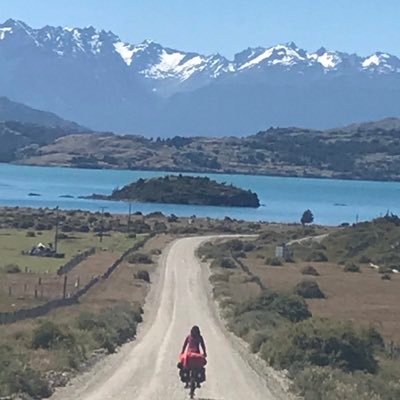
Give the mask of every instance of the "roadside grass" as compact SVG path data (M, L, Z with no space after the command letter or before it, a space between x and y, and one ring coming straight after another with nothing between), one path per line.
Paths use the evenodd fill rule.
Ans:
M400 352L395 343L393 352L388 353L384 340L377 329L385 335L386 345L394 338L400 339L397 328L398 302L398 280L382 281L377 271L365 269L362 274L346 274L342 267L330 262L317 262L313 263L319 274L312 277L327 295L326 299L302 299L292 294L295 285L304 279L303 270L310 264L300 260L294 263L285 263L281 268L265 266L265 258L281 238L277 239L275 231L255 241L255 249L246 255L245 264L253 275L257 276L268 290L256 293L246 298L237 295L245 285L240 277L243 272L239 269L226 270L214 263L210 279L215 297L221 308L229 329L249 343L250 350L258 354L268 363L279 369L286 369L288 378L292 380L291 391L307 400L392 400L400 398ZM210 263L224 251L222 244L215 244L213 250L209 244L198 252L206 255ZM326 316L330 319L322 319L317 316ZM324 250L323 245L314 246Z

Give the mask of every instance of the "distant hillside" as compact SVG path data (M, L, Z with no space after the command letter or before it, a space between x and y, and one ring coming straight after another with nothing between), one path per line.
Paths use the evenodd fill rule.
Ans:
M24 138L18 137L21 142L18 149L7 161L21 164L60 166L84 168L103 168L214 173L239 173L243 174L351 179L384 180L393 180L400 181L400 128L396 128L396 120L385 120L341 129L323 131L295 128L271 128L253 135L241 138L233 137L214 138L206 137L178 137L154 140L132 135L121 136L108 133L77 134L65 136L61 131L49 133L47 143L27 146ZM58 134L57 139L50 141L53 134ZM44 134L38 133L37 138Z
M11 162L24 157L40 152L40 148L50 144L59 138L76 132L70 127L58 127L40 126L36 124L32 124L13 121L9 121L5 122L0 122L0 162ZM81 136L85 136L82 132Z
M87 129L73 122L65 120L55 114L48 112L37 110L20 103L13 101L6 97L0 97L0 121L16 121L24 123L36 124L45 127L60 128L73 131L74 132L81 132Z
M386 131L395 130L400 131L400 118L386 118L381 120L375 121L365 122L356 124L352 124L345 127L340 130L345 132L364 131L372 131L381 130Z

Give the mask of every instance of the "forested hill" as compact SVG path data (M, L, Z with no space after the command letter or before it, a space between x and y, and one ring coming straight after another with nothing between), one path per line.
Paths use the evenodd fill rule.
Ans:
M154 203L185 204L190 205L201 205L233 207L249 207L258 208L260 204L257 194L234 186L223 183L219 183L206 177L176 176L170 176L148 179L147 180L141 179L123 187L124 188L114 190L112 194L108 196L97 195L89 196L89 198L123 201L136 201Z

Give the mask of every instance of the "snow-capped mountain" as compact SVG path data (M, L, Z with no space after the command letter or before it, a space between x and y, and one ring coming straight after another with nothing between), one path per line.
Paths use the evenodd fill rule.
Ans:
M218 54L206 55L172 49L148 40L138 44L127 43L113 33L91 27L75 28L46 26L36 30L21 21L9 19L0 26L0 93L33 106L55 112L94 128L155 134L210 133L244 133L273 124L286 125L290 124L307 125L314 127L344 124L359 119L370 119L400 112L393 104L393 96L400 96L400 58L379 51L365 57L322 48L312 53L300 48L294 42L268 47L249 48L237 54L230 60ZM315 112L306 103L325 96L330 92L331 100L324 113L310 117ZM389 87L391 99L375 105L374 99L354 98L363 95L366 89L370 95L377 91L381 97L389 96ZM207 126L204 118L212 115L212 120ZM314 96L298 102L306 94ZM334 98L333 91L342 98ZM321 100L315 106L321 108Z

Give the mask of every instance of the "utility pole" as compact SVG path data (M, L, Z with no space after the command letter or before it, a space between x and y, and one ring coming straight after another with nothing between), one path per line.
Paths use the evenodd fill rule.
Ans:
M108 207L101 207L101 215L100 232L99 234L100 238L100 242L102 242L104 231L104 210Z
M57 253L58 241L58 237L59 219L59 207L57 206L55 210L56 210L56 225L55 232L54 245L54 249L56 255Z
M127 230L128 235L130 233L131 217L131 213L132 205L129 201L129 210L128 215Z

